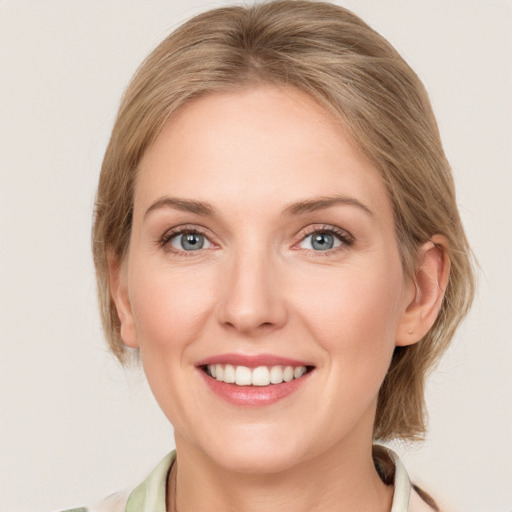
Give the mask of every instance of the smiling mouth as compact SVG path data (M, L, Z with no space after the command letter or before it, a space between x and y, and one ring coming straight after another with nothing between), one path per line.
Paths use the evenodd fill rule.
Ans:
M246 366L226 364L207 364L200 368L210 377L218 381L239 386L255 386L262 387L276 385L298 379L312 371L314 367L310 366L284 366L280 365L272 366L260 366L252 368Z

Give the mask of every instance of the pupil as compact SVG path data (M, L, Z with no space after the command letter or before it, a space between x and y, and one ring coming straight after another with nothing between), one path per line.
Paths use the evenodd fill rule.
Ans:
M195 233L190 233L182 236L182 245L183 249L188 250L198 250L202 248L204 244L204 238L202 235Z
M314 235L312 243L312 247L317 250L327 250L332 248L334 244L333 236L327 233L322 233Z

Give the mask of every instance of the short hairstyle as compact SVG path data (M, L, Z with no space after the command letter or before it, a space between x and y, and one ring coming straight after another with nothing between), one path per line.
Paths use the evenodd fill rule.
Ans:
M303 0L276 0L247 7L235 6L214 9L192 18L167 37L146 59L136 73L123 97L102 165L96 202L93 236L93 249L103 326L112 351L123 363L126 350L120 337L120 323L109 288L108 254L122 261L127 251L131 228L135 178L140 160L167 121L178 109L191 100L211 93L231 91L261 84L294 87L308 94L343 123L359 150L379 171L393 207L396 234L405 274L414 276L418 248L436 234L446 237L451 265L449 278L440 312L433 326L419 343L395 348L390 367L379 392L373 438L384 440L399 438L411 440L421 438L425 431L424 385L426 376L448 345L456 328L469 309L474 293L474 280L471 254L457 208L451 169L443 150L435 118L425 88L418 77L390 44L353 13L334 4Z

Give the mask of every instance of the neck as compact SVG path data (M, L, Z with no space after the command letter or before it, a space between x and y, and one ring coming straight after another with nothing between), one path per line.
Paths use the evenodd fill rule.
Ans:
M347 443L291 468L275 473L242 473L223 468L177 436L176 441L178 459L169 477L168 510L175 512L197 512L207 510L217 510L225 512L340 512L357 510L363 512L388 512L391 507L393 489L382 482L375 469L371 453L371 443Z

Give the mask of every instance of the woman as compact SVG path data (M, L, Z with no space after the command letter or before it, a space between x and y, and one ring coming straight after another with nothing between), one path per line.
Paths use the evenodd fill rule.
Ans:
M187 511L218 510L419 511L439 509L427 494L411 486L405 470L394 452L373 444L375 440L418 439L424 432L424 376L444 351L471 302L473 287L469 250L455 202L453 183L426 92L418 78L388 43L349 11L326 3L286 0L252 6L217 9L193 18L166 39L143 63L125 94L103 163L97 199L93 245L105 331L113 352L124 362L128 348L138 351L153 393L174 428L176 448L137 489L119 501L118 510Z

